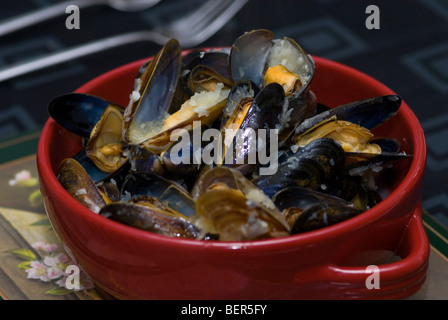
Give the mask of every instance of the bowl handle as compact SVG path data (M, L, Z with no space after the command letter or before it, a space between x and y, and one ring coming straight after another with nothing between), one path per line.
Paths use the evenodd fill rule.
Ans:
M349 267L334 265L324 265L307 270L303 270L295 274L295 280L302 285L306 284L310 285L315 284L330 283L332 294L330 298L353 299L359 298L363 299L372 298L380 299L393 298L402 298L410 295L418 290L425 281L429 255L429 244L422 220L422 208L420 202L415 209L405 230L397 251L401 258L399 261L376 265Z

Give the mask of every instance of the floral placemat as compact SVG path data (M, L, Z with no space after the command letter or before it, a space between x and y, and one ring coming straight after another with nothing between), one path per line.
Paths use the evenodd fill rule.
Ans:
M102 299L103 297L94 286L92 281L79 267L64 250L52 227L44 209L41 199L34 156L30 156L0 166L0 182L1 188L0 205L0 296L4 299L16 300L21 299L41 300L46 299Z

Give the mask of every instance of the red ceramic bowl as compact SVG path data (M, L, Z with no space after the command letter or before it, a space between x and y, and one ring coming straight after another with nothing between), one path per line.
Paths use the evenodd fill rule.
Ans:
M421 193L426 157L426 148L423 131L411 109L404 102L397 115L373 132L377 135L394 137L402 142L404 151L414 155L413 159L397 167L390 179L390 195L378 205L356 217L332 226L306 233L283 238L248 242L206 242L176 239L150 233L120 224L93 213L75 200L62 188L55 176L55 170L62 159L74 155L80 148L80 139L59 126L52 119L48 120L41 134L37 155L37 161L42 193L49 218L57 234L85 271L92 277L96 284L117 298L138 299L339 299L402 298L416 292L424 282L428 263L429 245L422 223ZM390 89L369 76L351 68L316 56L316 72L311 86L319 101L330 106L335 106L360 99L393 93ZM76 91L98 95L125 106L138 69L144 61L137 61L111 71L87 83ZM398 261L387 261L380 264L376 258L390 251L401 257ZM372 270L368 265L377 265Z

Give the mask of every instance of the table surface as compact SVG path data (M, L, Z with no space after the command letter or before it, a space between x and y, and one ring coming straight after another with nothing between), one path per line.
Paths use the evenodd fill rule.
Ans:
M263 28L272 30L277 38L288 36L296 40L308 53L341 62L371 75L401 95L417 116L425 132L428 158L422 198L424 208L430 221L426 225L432 243L431 259L433 266L443 266L446 262L446 237L448 225L448 179L442 179L448 172L448 128L448 2L444 0L402 0L384 1L350 0L250 0L243 9L215 35L200 46L229 46L236 37L249 30ZM51 99L57 95L73 91L87 81L109 70L126 63L154 55L161 47L155 43L140 42L78 59L0 83L0 149L4 150L0 156L0 162L6 163L12 159L34 154L40 130L48 117L46 106ZM65 22L69 14L61 12L61 16L0 38L0 68L96 39L131 31L149 29L172 20L197 7L203 1L197 0L163 0L153 8L139 12L125 13L103 6L84 8L80 10L80 29L67 30ZM4 1L0 2L0 22L23 13L61 2L56 0L16 0L14 4ZM428 298L436 285L441 290L438 297L447 298L448 290L432 278L441 275L443 268L437 267L434 273L428 272L429 280L415 298ZM365 9L372 4L378 6L380 29L367 29L366 22L370 15Z

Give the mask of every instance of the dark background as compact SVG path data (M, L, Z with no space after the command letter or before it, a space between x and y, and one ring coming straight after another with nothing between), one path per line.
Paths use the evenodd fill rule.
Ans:
M428 162L423 197L423 207L442 223L448 226L448 184L446 180L448 169L448 0L387 0L382 1L346 0L250 0L240 12L224 27L201 46L228 46L241 34L252 29L263 28L272 30L278 38L285 36L293 37L308 53L338 61L360 70L378 79L404 98L419 119L425 131L428 149ZM144 42L128 45L102 53L76 60L0 83L0 142L31 132L40 131L47 118L46 105L56 95L73 91L87 81L111 69L129 62L153 55L160 49L159 45ZM64 12L57 18L0 38L0 68L35 56L49 53L84 42L130 31L149 29L178 17L203 2L198 0L162 0L156 7L136 13L125 13L103 6L80 9L80 30L67 30L64 23L68 15ZM4 20L25 12L56 3L56 0L16 0L12 1L0 1L0 20ZM369 15L365 11L368 5L377 5L380 10L380 30L367 30L365 23Z

